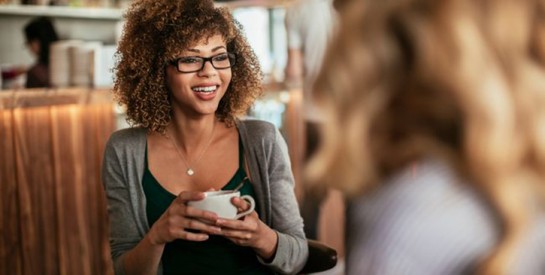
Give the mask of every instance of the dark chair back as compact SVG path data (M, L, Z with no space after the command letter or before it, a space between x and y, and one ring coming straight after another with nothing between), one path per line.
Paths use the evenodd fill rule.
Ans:
M318 241L314 240L308 240L309 255L306 263L302 270L298 274L306 274L320 272L328 270L334 267L337 263L337 251L334 249Z

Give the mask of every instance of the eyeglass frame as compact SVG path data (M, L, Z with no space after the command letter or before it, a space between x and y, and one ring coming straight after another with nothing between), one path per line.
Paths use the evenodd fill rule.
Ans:
M210 62L210 63L214 69L219 70L227 69L232 67L236 64L237 56L235 53L225 52L227 53L222 53L212 56L208 57L190 56L186 56L177 58L168 62L170 65L174 66L179 73L192 73L197 72L203 70L206 63L206 62ZM202 59L202 64L200 68L196 70L188 71L184 71L180 70L179 65L179 61L185 58L195 58ZM214 65L213 59L223 54L227 54L227 58L229 59L230 65L229 67L223 67L219 68Z

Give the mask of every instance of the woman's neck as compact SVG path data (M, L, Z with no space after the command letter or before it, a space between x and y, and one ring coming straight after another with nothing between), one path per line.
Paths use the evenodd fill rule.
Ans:
M214 130L218 122L214 114L199 119L173 118L171 124L167 128L168 133L179 145L181 150L186 153L205 146L213 137Z

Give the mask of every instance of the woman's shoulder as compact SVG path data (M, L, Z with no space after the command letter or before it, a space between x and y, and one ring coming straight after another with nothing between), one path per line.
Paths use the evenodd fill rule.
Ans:
M132 146L137 145L145 141L147 130L143 128L137 127L132 127L130 128L126 128L118 130L112 133L109 139L108 144L113 147L128 146Z
M363 206L370 206L369 210L382 212L387 215L381 217L396 222L402 222L403 219L395 218L399 216L405 217L412 216L413 219L430 219L446 225L454 217L470 217L481 220L487 220L487 223L493 223L490 219L491 211L481 194L467 183L465 179L458 175L454 169L444 162L427 160L413 163L402 169L397 173L386 179L380 188L361 197L354 201ZM449 217L436 213L448 213ZM374 208L379 205L384 207Z
M237 126L241 132L248 133L252 137L275 137L276 135L277 129L275 125L269 122L261 120L250 118L245 119L237 121Z
M248 129L254 130L269 131L273 131L276 127L273 123L266 121L253 118L247 118L236 121L240 127L241 126L245 127Z
M400 264L403 259L411 262L416 267L432 271L430 274L460 274L462 269L473 264L473 258L467 255L483 255L494 245L498 232L495 217L483 197L448 165L440 162L428 162L424 161L412 164L390 178L376 190L347 202L347 219L350 229L347 238L351 241L366 243L365 247L355 245L351 247L351 253L361 258L370 253L375 253L375 265L379 268L401 268ZM362 267L359 263L350 264Z

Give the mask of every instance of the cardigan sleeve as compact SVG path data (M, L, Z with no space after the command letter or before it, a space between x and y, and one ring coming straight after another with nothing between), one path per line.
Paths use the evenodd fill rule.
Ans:
M279 272L287 274L294 274L301 270L306 262L308 255L308 246L303 229L303 221L299 213L299 209L294 190L294 181L286 143L278 130L275 128L270 142L265 151L269 151L268 157L266 158L267 164L268 181L270 190L272 213L271 227L277 232L278 238L277 250L274 259L269 263L265 263L261 258L260 260L263 264L268 265Z
M135 221L133 212L130 201L130 194L128 186L128 179L126 163L126 154L122 154L122 136L114 134L107 143L105 150L102 169L102 178L108 203L108 209L110 228L110 238L111 254L113 262L115 274L124 274L123 261L124 253L128 251L137 245L141 238Z

